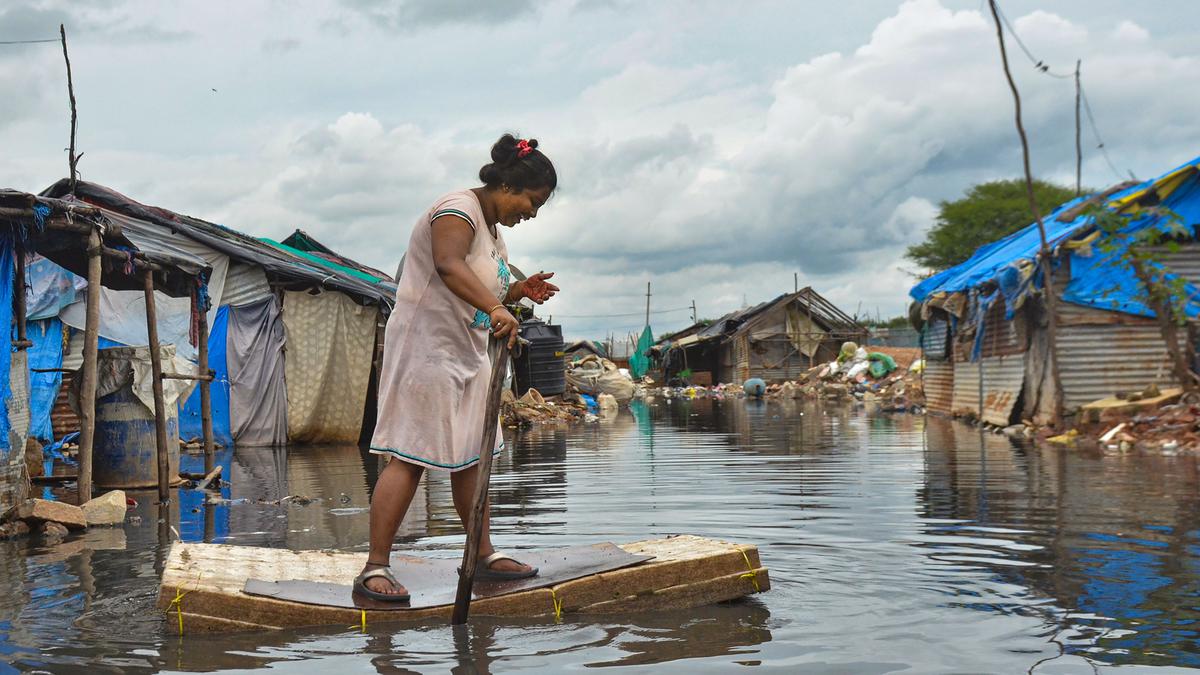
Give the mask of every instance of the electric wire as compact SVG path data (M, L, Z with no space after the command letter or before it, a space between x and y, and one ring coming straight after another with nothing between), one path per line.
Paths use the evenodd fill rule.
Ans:
M52 43L58 43L62 41L58 38L52 39L19 40L0 41L0 45L12 45L29 44Z

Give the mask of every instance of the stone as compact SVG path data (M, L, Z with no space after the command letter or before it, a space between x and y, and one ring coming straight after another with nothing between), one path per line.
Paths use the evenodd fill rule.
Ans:
M0 526L0 539L12 539L28 535L30 528L24 521L17 520Z
M51 521L46 521L41 524L40 533L44 539L50 542L57 542L63 540L68 534L68 528L62 524Z
M126 495L122 490L113 490L91 500L81 506L88 526L102 526L121 525L125 520L127 508Z
M43 449L39 441L31 436L27 440L25 448L25 459L28 475L31 478L42 476L44 472Z
M70 529L84 529L87 525L86 517L79 507L61 502L38 499L32 499L23 503L18 511L17 518L26 522L32 526L49 521L60 523Z

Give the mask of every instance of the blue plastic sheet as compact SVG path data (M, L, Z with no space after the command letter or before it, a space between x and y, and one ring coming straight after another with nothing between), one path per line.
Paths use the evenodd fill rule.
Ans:
M229 305L218 307L209 335L209 367L214 373L215 378L210 386L214 441L227 448L232 447L233 443L231 432L229 409L230 403L230 391L227 362L227 344ZM180 406L179 417L180 438L189 440L202 438L202 424L199 386L197 386L184 404Z
M62 368L63 350L63 325L59 319L53 318L28 322L26 331L27 337L34 345L27 350L30 387L31 436L43 441L54 441L51 418L51 413L60 390L62 382L62 373L55 369ZM53 372L35 372L40 370Z
M57 316L62 309L80 299L77 294L86 288L86 280L74 274L41 256L32 254L26 268L26 281L28 289L26 303L26 315L29 320L53 318Z
M0 325L9 326L10 341L14 325L13 319L14 253L13 241L7 235L0 239ZM9 450L9 436L10 426L8 416L8 405L11 395L9 376L11 365L11 347L5 345L0 351L0 458L6 458Z
M1179 217L1178 224L1166 213L1155 213L1131 218L1121 232L1107 238L1106 246L1116 246L1115 250L1079 250L1070 252L1071 275L1062 299L1072 303L1107 310L1151 317L1155 314L1143 301L1144 294L1131 266L1124 259L1124 253L1148 230L1171 231L1183 224L1192 235L1200 221L1200 174L1189 168L1200 163L1197 158L1152 180L1127 188L1107 197L1107 203L1148 191L1182 170L1191 171L1161 201L1161 206ZM913 287L909 294L918 302L924 302L935 293L951 293L967 291L988 282L996 282L1005 298L1007 318L1023 296L1042 284L1039 270L1030 275L1029 265L1035 260L1041 245L1037 224L1035 223L1003 239L981 247L965 262L934 275ZM1070 239L1091 232L1095 223L1092 217L1082 215L1063 223L1058 218L1084 201L1084 196L1063 204L1043 219L1048 242L1052 248ZM1184 290L1184 308L1189 317L1200 317L1200 290L1188 284Z

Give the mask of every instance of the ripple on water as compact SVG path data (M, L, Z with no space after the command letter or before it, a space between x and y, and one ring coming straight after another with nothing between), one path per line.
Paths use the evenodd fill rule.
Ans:
M71 670L84 666L130 671L285 668L314 670L560 670L583 667L661 666L720 672L742 664L794 672L1023 672L1038 662L1061 673L1093 665L1195 666L1200 557L1196 461L1187 458L1095 457L1023 446L950 421L781 402L699 400L639 404L612 420L569 428L539 428L516 433L493 478L493 526L499 545L514 550L693 533L757 544L771 574L773 590L748 600L690 610L565 621L475 619L465 631L434 624L405 627L369 626L366 633L344 627L178 638L156 608L157 578L171 534L150 510L154 495L138 496L140 523L43 548L32 542L0 542L0 654L21 669ZM205 506L197 494L182 494L168 517L183 538L263 546L364 551L368 537L368 508L379 459L351 446L227 449L219 458L232 484L222 488L223 503ZM457 557L463 539L445 475L429 475L397 537L402 548L437 557ZM315 500L305 504L283 499L293 494Z

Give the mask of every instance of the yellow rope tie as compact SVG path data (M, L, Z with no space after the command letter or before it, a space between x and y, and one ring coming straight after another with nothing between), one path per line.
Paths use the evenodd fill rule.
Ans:
M563 601L556 597L556 593L554 588L550 588L554 615L556 622L561 622Z
M182 598L192 591L183 592L180 587L176 587L176 595L167 608L166 612L169 613L173 606L177 613L179 635L184 635L184 629L182 615ZM198 590L201 575L197 575L196 584Z
M747 573L742 574L739 578L744 579L749 578L752 582L756 592L761 592L761 589L757 580L757 574L744 549L739 549L743 556L749 570Z

